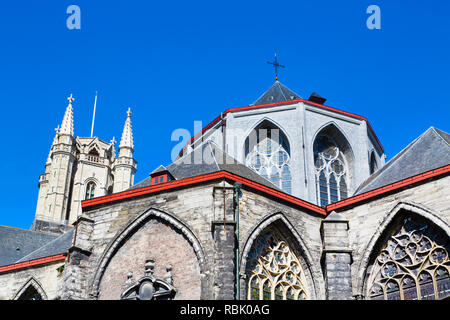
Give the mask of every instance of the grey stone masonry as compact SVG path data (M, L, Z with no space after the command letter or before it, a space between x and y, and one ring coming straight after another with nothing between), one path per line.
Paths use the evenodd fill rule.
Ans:
M62 290L61 295L62 299L73 299L77 300L81 299L85 299L85 293L83 289L86 287L86 275L83 271L85 268L92 251L92 247L90 246L89 239L93 229L93 225L94 221L83 215L81 215L74 224L75 228L74 242L72 246L69 250L69 253L63 279L64 285L64 290Z
M212 228L215 252L214 257L214 300L230 300L234 299L235 287L235 221L230 221L226 222L218 220L212 222Z
M352 300L351 261L352 263L351 251L349 247L348 226L348 221L340 213L332 212L327 218L322 221L321 230L322 231L323 243L322 261L326 285L327 297L328 300Z

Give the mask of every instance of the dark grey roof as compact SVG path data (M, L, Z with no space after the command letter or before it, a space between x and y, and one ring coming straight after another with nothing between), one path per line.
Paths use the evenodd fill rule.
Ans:
M16 262L22 262L41 258L55 255L67 252L70 247L72 246L74 233L74 227L68 231L54 239L48 242L38 249L23 257Z
M161 165L159 167L152 172L152 174L155 173L161 172L167 170L165 166Z
M364 182L360 186L354 194L359 194L385 186L393 183L419 174L428 171L450 164L450 135L431 126L429 129L411 143L394 157L387 164L372 175Z
M27 230L4 226L0 226L0 266L12 264L18 260L36 250L56 238L57 236L40 232Z
M297 94L292 91L278 81L276 81L263 95L254 102L254 105L269 104L269 103L289 101L290 100L301 99L301 97Z
M168 172L177 180L217 172L223 170L266 186L281 191L281 190L252 170L222 151L217 145L210 141L206 141L201 145L197 147L191 152L178 159L167 167ZM151 177L149 177L128 189L134 189L149 186L151 185ZM202 155L199 162L196 155L200 155L200 150Z

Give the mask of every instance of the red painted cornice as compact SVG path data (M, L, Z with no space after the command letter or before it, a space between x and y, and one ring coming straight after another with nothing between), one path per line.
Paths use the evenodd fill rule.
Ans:
M233 112L250 110L276 106L281 105L293 104L295 103L302 102L311 105L334 112L346 115L366 122L369 128L383 152L384 154L384 149L375 133L368 120L364 117L344 111L335 108L312 102L308 100L300 99L292 100L267 104L246 106L242 107L232 108L228 109L221 114L221 116L216 117L213 121L206 126L198 133L193 137L190 140L182 150L179 154L185 150L187 145L201 135L208 129L214 125L224 116L228 113Z
M212 173L163 183L150 186L126 191L101 197L94 198L87 200L81 202L82 208L85 208L97 205L135 197L150 194L161 191L171 190L172 189L195 184L224 178L232 180L241 184L260 191L306 209L313 211L322 215L326 215L325 209L318 206L277 190L252 181L226 171L220 171Z
M126 199L131 199L135 197L150 194L161 191L169 190L181 187L223 178L229 179L251 188L255 189L290 203L319 214L325 216L335 210L344 208L350 205L355 205L374 197L406 187L425 180L449 173L450 171L450 164L445 166L419 174L379 188L329 205L324 208L318 206L285 193L252 181L226 171L222 171L179 180L172 181L151 186L122 192L110 195L82 201L82 207L87 208L97 205L104 204ZM55 255L0 267L0 273L26 268L53 262L65 261L66 253Z
M8 272L14 270L26 268L30 267L49 263L53 262L64 261L66 256L65 252L64 254L60 254L42 258L27 261L8 265L0 267L0 273L3 273Z
M396 182L373 190L351 197L344 200L327 205L326 208L327 214L335 210L343 208L383 194L389 192L394 191L399 189L427 179L435 177L450 172L450 164L445 166L432 170L410 177Z
M132 198L144 195L152 194L158 192L215 180L224 178L239 182L243 185L265 193L292 204L319 214L325 216L334 210L340 209L350 205L354 205L358 203L385 193L397 190L425 180L431 178L450 172L450 165L445 166L408 178L399 181L377 189L363 193L329 205L323 208L288 194L244 178L226 171L221 171L189 178L162 183L146 187L135 189L82 201L82 208L86 208L94 206Z

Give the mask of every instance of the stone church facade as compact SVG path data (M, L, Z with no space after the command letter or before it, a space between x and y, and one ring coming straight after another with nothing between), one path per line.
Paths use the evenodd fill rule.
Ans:
M98 139L72 138L73 132L63 123L52 146L51 164L46 169L47 180L40 178L40 191L34 231L0 227L0 238L9 239L10 246L0 247L5 254L0 267L0 299L155 299L251 299L255 300L444 299L450 297L450 192L450 134L431 127L386 164L383 149L368 121L363 117L324 105L325 99L314 92L307 101L277 81L254 104L225 111L187 144L173 164L159 167L140 183L132 184L136 163L132 156L133 149L130 117L128 113L118 158L115 158L114 144L107 144ZM95 142L99 156L109 161L105 167L96 166L102 173L88 169L92 165L85 162L84 177L79 164ZM72 196L49 192L52 183L72 190ZM98 179L93 197L87 187L95 172ZM51 182L54 162L60 170L59 181ZM67 147L63 157L57 157L60 144ZM44 212L53 202L59 211ZM52 222L61 228L50 228L51 224L36 221ZM72 107L70 101L65 117ZM48 231L63 233L50 235Z

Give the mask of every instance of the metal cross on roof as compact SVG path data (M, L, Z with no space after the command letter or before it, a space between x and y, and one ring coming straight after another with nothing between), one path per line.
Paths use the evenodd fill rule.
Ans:
M276 74L275 80L278 80L278 68L282 67L282 68L286 67L284 65L280 65L277 60L277 56L275 52L274 59L274 61L272 62L267 62L268 64L272 64L275 70L275 76Z

